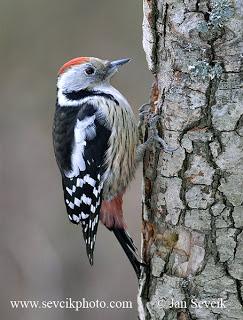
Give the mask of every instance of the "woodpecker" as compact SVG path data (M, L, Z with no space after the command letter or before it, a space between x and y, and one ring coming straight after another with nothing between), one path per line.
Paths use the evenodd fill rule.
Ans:
M127 231L123 216L122 202L125 191L134 175L141 152L139 146L138 131L134 114L130 105L124 96L110 84L110 80L122 65L126 64L131 59L124 59L112 61L103 60L92 57L79 57L66 62L59 70L57 80L57 97L53 128L53 141L56 160L61 173L65 204L69 219L74 224L81 225L86 246L86 251L90 264L93 265L93 256L99 219L109 230L112 231L122 247L131 263L139 278L143 264L137 259L137 252L133 242Z

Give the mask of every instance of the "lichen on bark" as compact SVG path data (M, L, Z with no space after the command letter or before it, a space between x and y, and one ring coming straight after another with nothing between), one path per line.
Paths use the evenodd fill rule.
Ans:
M215 0L183 0L144 0L143 43L149 68L155 77L151 95L151 107L149 117L158 114L157 130L167 144L176 148L172 155L164 152L156 146L145 154L144 163L143 238L142 255L148 266L146 273L140 282L139 299L139 319L243 319L242 301L243 261L243 235L242 231L243 209L243 149L242 38L243 0ZM216 308L211 307L195 308L190 299L207 300L222 298L226 307ZM175 301L184 301L185 305L171 307L172 298ZM145 132L145 139L150 130L147 125Z

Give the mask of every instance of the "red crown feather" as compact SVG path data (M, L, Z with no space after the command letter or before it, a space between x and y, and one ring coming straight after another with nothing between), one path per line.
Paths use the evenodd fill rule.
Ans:
M77 65L85 63L91 60L89 59L91 58L85 57L79 57L72 59L64 64L60 69L59 68L58 75L59 75L63 73L69 68L75 65Z

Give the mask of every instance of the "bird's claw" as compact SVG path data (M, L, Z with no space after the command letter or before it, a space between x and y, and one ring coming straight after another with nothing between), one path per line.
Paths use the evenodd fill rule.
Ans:
M149 111L150 105L151 107L150 103L146 103L142 105L139 109L139 113L147 112L148 114ZM148 108L146 111L145 108L148 107Z
M150 103L146 103L142 105L139 109L139 116L140 122L144 122L145 118L150 112Z
M140 126L143 122L144 124L145 117L147 116L148 125L152 132L152 136L143 144L146 148L155 142L162 148L164 152L171 154L178 149L167 145L167 143L158 135L157 126L158 121L162 118L160 114L154 114L150 115L150 108L151 104L149 103L144 103L139 109Z
M149 124L149 126L151 129L155 129L158 122L161 118L161 115L156 114L151 117L150 118L148 122Z
M153 137L154 141L156 141L160 146L161 148L162 146L163 151L170 154L174 154L172 153L174 152L179 148L176 148L169 146L168 145L158 134L155 134Z
M161 137L160 138L157 132L156 132L148 138L146 142L145 141L143 145L146 149L148 148L155 143L165 152L171 154L179 148L176 148L169 146L168 145Z

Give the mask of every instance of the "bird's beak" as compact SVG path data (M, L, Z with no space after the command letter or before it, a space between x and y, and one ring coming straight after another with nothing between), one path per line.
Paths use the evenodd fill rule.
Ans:
M113 60L115 61L108 62L107 69L107 73L108 77L110 77L116 73L121 66L127 63L132 59L128 58L124 58L126 59Z
M112 68L118 68L123 65L127 63L132 59L129 58L124 58L126 59L115 60L110 62L111 69Z

